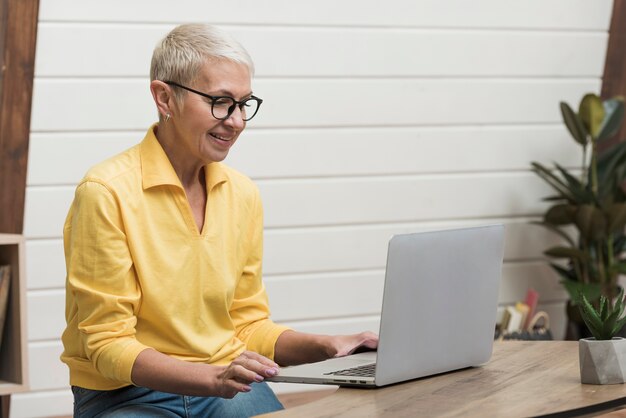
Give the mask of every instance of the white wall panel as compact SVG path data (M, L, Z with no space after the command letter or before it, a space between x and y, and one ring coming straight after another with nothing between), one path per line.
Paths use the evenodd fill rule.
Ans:
M257 27L229 28L233 36L245 45L255 61L257 77L297 76L302 77L345 76L354 77L377 76L393 77L402 76L508 76L602 76L607 34L602 32L552 32L422 29L339 28L299 27L290 26L278 28ZM38 30L38 46L44 51L37 57L36 76L41 77L78 76L145 77L149 69L152 50L156 44L174 25L77 24L58 23L50 24L43 23ZM592 54L580 54L579 50L586 50ZM100 59L104 54L108 59Z
M316 319L304 321L286 321L281 323L297 330L308 333L329 334L350 334L360 332L366 330L371 330L375 332L379 329L380 319L380 315L374 315L370 316L364 316L349 318L321 319Z
M590 91L599 92L600 82L596 79L560 79L554 80L522 79L367 79L281 79L277 80L257 80L253 91L265 100L262 112L250 123L257 127L302 127L424 125L551 123L561 122L558 104L561 100L577 104L583 94ZM156 112L149 92L147 79L36 79L35 83L31 125L32 131L127 130L144 130L157 119ZM58 106L58 97L63 97L66 106Z
M29 375L30 389L34 391L38 391L59 389L67 387L69 375L69 371L66 365L60 361L60 357L63 351L63 346L59 339L55 341L37 342L31 342L28 347L29 359L32 359L29 365Z
M65 261L63 249L63 244L61 239L54 239L52 240L28 240L26 244L26 262L27 284L28 289L39 289L62 288L65 284Z
M61 237L63 233L63 225L67 214L74 196L74 186L69 187L31 188L26 187L24 234L27 238L52 238Z
M42 392L35 392L13 395L11 398L11 405L10 418L44 418L64 416L71 416L73 409L73 396L67 385L61 390Z
M437 127L405 128L385 127L381 128L309 129L305 130L291 129L252 129L243 133L225 162L255 179L407 174L480 172L529 170L531 161L539 161L549 165L554 160L567 167L578 167L581 160L581 148L571 138L561 124L484 127ZM76 184L91 166L132 146L143 139L145 131L125 132L33 133L30 139L28 185L65 185ZM67 155L72 155L72 162L68 164Z
M384 280L384 269L380 270L289 276L266 279L268 292L272 305L272 318L279 322L351 316L362 316L379 314L381 309ZM557 277L545 263L536 262L532 263L505 263L503 269L499 297L499 304L512 304L525 298L527 289L532 286L539 294L541 302L546 303L563 300L567 295L563 288L558 282ZM323 303L316 297L310 297L317 293L321 287L327 292L323 298ZM415 277L416 280L427 280L428 278Z
M545 162L558 161L567 166L579 166L581 158L581 149L569 136L560 124L556 125L480 126L401 128L384 127L376 128L252 130L245 133L227 158L226 163L254 178L316 177L473 172L528 170L532 160Z
M267 227L282 227L347 224L419 221L442 219L507 216L524 216L538 214L547 207L540 200L552 192L531 173L503 174L399 176L364 178L258 181L265 207L265 223Z
M328 318L352 316L362 316L379 314L381 308L384 279L384 271L376 270L326 274L322 273L302 276L283 276L266 280L267 291L271 302L272 319L280 322ZM320 293L320 289L324 289L324 294L314 297Z
M106 2L95 0L53 0L41 2L40 11L40 21L121 22L193 22L201 20L212 23L251 24L279 24L288 26L309 25L367 26L450 27L505 28L512 27L542 29L607 29L609 22L612 2L608 0L597 0L590 2L586 0L532 0L521 2L514 0L481 0L470 5L464 0L448 0L444 3L438 0L395 0L391 3L368 0L297 2L286 0L270 0L262 3L252 0L239 0L231 2L206 2L194 0L178 0L175 8L170 1L162 0L140 1L110 0Z
M264 271L266 276L312 272L345 271L364 269L380 269L385 267L388 240L395 234L499 223L505 224L505 261L516 261L535 260L541 258L543 250L557 244L559 239L556 235L542 227L530 223L532 218L511 219L486 218L482 219L414 223L404 224L366 225L285 229L274 229L266 230L265 235Z
M120 132L58 133L52 134L32 133L29 142L29 165L27 181L27 185L60 185L77 184L91 166L123 151L140 142L145 134L145 130L140 132ZM67 160L71 154L72 160Z
M50 340L59 339L65 327L65 293L64 289L53 289L55 290L29 291L26 298L27 310L28 341L33 341Z

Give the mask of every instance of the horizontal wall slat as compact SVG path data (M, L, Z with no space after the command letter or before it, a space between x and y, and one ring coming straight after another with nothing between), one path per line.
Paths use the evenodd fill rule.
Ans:
M30 390L37 391L51 390L65 388L69 388L69 370L67 366L61 362L60 357L63 351L63 346L60 340L45 342L31 342L28 347L29 359L29 374Z
M381 308L384 279L384 271L371 271L366 272L356 272L312 275L305 277L291 277L287 276L266 281L266 285L273 319L280 322L352 316L353 317L379 314ZM317 297L310 297L320 293L319 289L324 289L323 293Z
M343 1L321 0L314 2L293 2L277 0L264 1L262 8L253 0L243 0L236 3L200 2L193 0L179 0L173 8L168 1L158 0L149 2L141 1L110 0L106 2L79 2L71 0L56 0L41 3L39 17L40 21L68 21L95 22L102 21L125 22L172 22L207 21L213 23L256 24L371 26L454 27L505 27L571 29L607 29L610 17L612 2L608 0L596 0L591 2L584 0L530 0L522 2L511 0L482 0L473 2L470 8L464 0L447 0L444 8L438 0L396 0L384 3L374 0L355 0Z
M522 172L505 174L467 174L355 178L281 180L258 181L265 208L265 228L302 226L397 222L410 222L464 218L539 215L547 207L540 199L552 193L535 174ZM28 238L53 238L62 236L63 223L74 195L74 186L35 187L27 187L26 200L26 217L24 233Z
M464 218L537 215L547 208L541 198L553 194L532 172L494 175L464 175L373 178L310 180L258 181L265 208L265 226L270 227L284 227L362 223L405 222Z
M66 272L62 239L55 239L53 240L26 240L26 262L27 286L28 290L37 289L62 288L65 284L65 280Z
M608 34L603 32L554 32L462 30L309 28L291 27L278 28L258 27L234 28L228 31L244 45L254 59L257 77L275 76L386 76L497 76L602 76ZM96 25L74 24L42 24L38 29L38 52L35 73L37 77L60 76L111 76L115 77L134 76L144 77L148 74L152 51L157 43L174 25L128 25L118 24ZM401 55L395 51L407 51Z
M349 316L365 316L379 313L381 309L385 270L311 275L306 277L285 276L278 279L265 280L272 307L272 317L278 321L291 321L303 319L326 318ZM540 294L541 301L549 302L566 298L567 294L558 282L558 278L546 263L504 264L498 302L504 304L511 304L524 299L529 286L533 288ZM323 303L317 298L310 298L320 288L324 289ZM415 277L416 280L426 280L430 278Z
M577 103L585 93L599 91L600 79L522 79L518 80L504 79L347 79L263 80L255 81L253 88L256 94L265 99L261 112L250 124L256 127L301 127L425 125L560 123L559 101ZM156 112L149 91L147 79L36 79L35 83L31 127L32 131L131 130L143 130L156 120ZM72 112L57 104L59 96L72 105Z
M336 227L271 230L265 232L264 272L266 276L312 272L346 271L353 270L381 269L385 268L388 241L395 234L410 233L420 231L467 227L468 226L501 223L505 225L505 246L504 257L506 261L516 261L542 258L544 250L561 242L555 234L542 227L530 223L530 219L522 219L518 220L491 218L483 219L384 225L362 225L347 227Z
M343 129L319 129L251 130L244 132L224 162L253 178L315 177L405 174L529 170L531 161L540 161L546 164L556 161L567 167L578 167L581 160L581 148L570 136L562 124L551 126L448 127ZM62 133L33 133L30 138L28 185L68 185L77 183L91 166L132 146L143 139L144 132L99 132L79 133L66 132ZM66 156L70 154L74 157L69 165ZM384 148L385 158L381 158L381 148Z
M11 418L44 418L66 416L71 416L73 412L73 396L71 391L67 385L63 390L40 392L35 392L20 394L16 394L11 397Z
M44 291L37 292L29 291L26 298L27 304L28 341L35 341L59 339L66 325L65 318L65 293L64 289Z

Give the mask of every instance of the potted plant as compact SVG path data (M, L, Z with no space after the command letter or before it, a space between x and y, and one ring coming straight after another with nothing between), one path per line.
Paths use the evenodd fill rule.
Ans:
M590 303L581 291L579 298L579 305L581 316L593 337L579 339L579 356L581 383L594 384L609 384L624 383L626 375L626 339L614 336L626 323L626 317L622 317L624 310L624 291L622 288L614 303L603 295L601 295L598 310Z
M613 300L618 291L618 275L626 272L626 235L624 231L626 223L626 192L623 184L626 177L626 143L621 142L611 144L608 140L619 130L624 116L623 98L617 97L603 101L596 94L587 94L582 99L576 113L565 101L559 104L564 123L572 137L582 150L582 162L579 172L571 172L557 163L550 169L537 162L532 162L532 170L550 185L556 194L544 199L551 203L540 224L561 236L564 243L548 249L543 253L558 262L549 263L559 276L570 297L568 304L568 317L583 324L574 305L580 292L592 303L596 303L602 294L609 300Z

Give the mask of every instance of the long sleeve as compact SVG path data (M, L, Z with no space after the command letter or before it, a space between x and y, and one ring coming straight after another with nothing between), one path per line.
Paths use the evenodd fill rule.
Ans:
M141 290L136 280L134 268L116 199L105 185L92 181L84 181L77 189L73 205L68 216L64 232L67 270L68 304L68 324L78 327L80 341L73 341L101 375L116 382L132 383L130 377L133 364L138 354L147 347L135 339L136 314L141 300Z
M276 324L269 319L270 314L268 298L262 279L263 229L263 210L258 191L256 189L251 211L252 215L247 234L248 252L245 265L237 286L230 312L232 320L235 326L237 337L244 342L249 350L257 352L269 358L274 358L274 346L280 334L290 328Z

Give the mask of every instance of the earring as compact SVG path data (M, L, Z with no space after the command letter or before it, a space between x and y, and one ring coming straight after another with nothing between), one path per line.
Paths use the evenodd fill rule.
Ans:
M170 112L169 114L168 112L165 117L165 123L166 123L170 120L171 116Z

